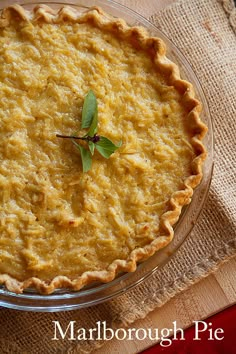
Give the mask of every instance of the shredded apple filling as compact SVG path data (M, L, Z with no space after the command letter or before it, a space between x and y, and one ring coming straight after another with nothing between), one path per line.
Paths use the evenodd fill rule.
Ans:
M170 198L175 191L183 190L186 178L192 174L192 162L196 154L192 145L187 118L188 110L183 103L183 96L169 81L169 77L155 68L153 57L127 40L122 40L112 32L97 26L93 21L52 23L41 21L22 21L12 18L8 26L0 27L0 229L0 273L5 273L21 281L33 276L48 281L61 274L73 280L87 271L99 271L105 269L116 259L126 260L133 249L145 246L161 235L160 216L168 210ZM99 118L98 123L99 134L119 145L106 160L95 148L92 158L92 167L84 174L80 152L69 139L59 139L55 134L73 135L81 124L84 99L90 89L96 94ZM89 149L82 141L80 146ZM87 134L82 128L81 134Z

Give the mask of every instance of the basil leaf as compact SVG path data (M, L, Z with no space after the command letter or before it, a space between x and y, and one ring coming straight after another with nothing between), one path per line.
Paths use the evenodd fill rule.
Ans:
M97 107L96 107L92 122L89 130L87 134L87 136L91 136L92 137L96 134L98 130L97 125L98 127L98 111Z
M84 102L82 112L82 118L81 127L82 129L87 128L88 128L91 126L95 113L97 109L97 102L96 97L93 91L91 89L86 96Z
M92 158L90 152L82 146L77 143L72 139L72 141L78 150L80 151L82 163L83 172L88 172L90 170L92 163Z
M92 155L94 155L95 144L91 141L88 142L89 149Z
M100 135L100 139L95 145L95 146L98 151L103 157L108 158L112 155L111 154L115 152L122 144L122 142L121 142L116 145L110 140L108 138L101 136Z

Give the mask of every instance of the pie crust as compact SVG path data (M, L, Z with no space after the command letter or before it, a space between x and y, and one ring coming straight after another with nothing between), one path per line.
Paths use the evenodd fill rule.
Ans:
M122 173L127 175L132 185L129 193L129 185L124 199L120 202L129 217L122 221L118 220L117 205L112 198L113 189L111 187L105 199L104 195L99 198L104 198L102 206L108 203L106 207L109 211L110 223L118 223L110 230L104 220L105 229L102 229L103 222L100 218L102 214L96 219L97 205L93 211L93 203L91 202L87 212L93 216L93 228L97 223L97 228L101 227L103 236L95 241L90 238L91 244L86 245L88 251L84 250L83 258L80 252L76 255L78 244L73 241L76 233L80 237L80 224L89 224L86 214L79 215L78 209L75 219L63 219L65 210L50 222L54 229L50 231L45 231L36 238L35 234L30 233L33 229L33 225L40 221L41 213L40 206L42 201L39 197L41 190L36 190L37 198L36 202L32 202L31 211L37 210L33 216L31 214L32 226L27 218L27 232L24 237L18 239L16 234L22 232L15 228L11 231L16 216L8 214L6 219L6 209L4 212L4 202L0 210L1 217L0 256L0 283L5 285L7 289L16 293L21 293L25 289L32 287L36 289L39 293L48 294L52 293L57 288L65 288L77 290L95 281L108 282L112 281L119 272L132 272L136 270L137 263L150 257L158 250L170 243L174 235L173 225L178 221L182 207L190 203L194 188L200 183L202 176L202 166L206 156L206 150L202 142L207 130L207 128L200 118L201 104L195 97L193 86L188 82L180 78L179 70L176 64L172 63L165 55L166 52L165 45L161 39L152 37L147 32L144 28L138 27L130 27L121 19L114 18L107 14L100 8L94 7L82 14L71 8L65 6L56 12L46 5L37 5L31 13L18 5L13 5L3 10L0 19L0 41L4 39L6 48L7 43L3 33L16 24L21 24L24 30L24 25L28 27L19 39L20 44L33 36L35 32L35 28L43 33L44 26L54 26L54 28L61 28L67 33L68 26L72 26L72 30L69 34L72 41L76 32L79 27L83 28L81 38L83 37L83 31L87 31L87 27L93 29L92 31L101 33L107 41L108 49L100 47L100 40L96 41L87 49L90 50L93 45L94 56L99 56L101 51L107 52L111 56L110 50L114 40L114 56L111 60L116 60L116 55L115 50L119 51L121 47L126 47L130 57L124 59L120 66L129 65L129 70L134 70L132 78L136 79L140 78L140 87L137 86L137 93L144 97L144 102L139 103L139 95L133 103L135 105L134 109L138 109L140 103L140 113L143 109L145 101L150 110L147 113L147 118L143 117L137 118L131 111L126 113L131 116L132 124L128 120L123 111L121 116L118 107L112 107L112 99L108 102L117 116L111 118L112 124L117 121L117 129L120 135L119 124L121 118L126 125L126 130L121 138L124 141L122 147L108 160L95 157L94 168L100 183L111 185L111 181L116 180L115 184L114 194L116 194L116 188L122 196L122 189L126 189L125 185L119 189L119 181L116 179L122 178ZM148 149L152 151L154 157L152 161L145 155L145 151L139 151L139 155L129 143L128 136L132 141L132 135L128 133L129 126L136 127L139 134L146 129L149 135L149 139L153 138L153 142L147 141L148 145ZM168 171L172 165L168 165L163 151L172 151L172 142L168 147L170 135L172 136L176 143L175 153L180 151L180 160L184 161L182 164L173 158L175 165L179 163L180 175L177 182L173 182L173 191L169 193L169 186L178 174L175 169L172 175ZM63 251L63 244L65 244L65 257L68 249L73 253L68 253L68 262L72 263L68 267L82 269L81 273L76 274L71 270L64 270L65 264L60 268L57 264L59 270L55 271L52 265L54 255L59 258ZM171 118L174 126L182 125L176 133L170 133L171 127L168 128L168 139L160 134L155 142L154 126L156 123L155 119L160 121L159 130L164 129L165 125L164 118L167 120ZM14 142L10 141L13 135L9 127L7 144L8 154L13 153L18 164L20 164L22 154L18 157L19 151L23 154L27 153L23 144L28 138L24 137L21 148L19 146L20 138L18 137L15 150L8 152ZM101 129L107 128L105 133L109 134L109 130L114 135L114 139L118 141L120 137L115 134L115 129L108 126L110 124L104 119L106 109L102 102L102 86L99 86L98 95L101 90L99 97L101 121ZM14 203L18 203L18 199L23 198L27 193L29 186L19 190L16 178L11 186L14 190L13 195ZM37 264L37 258L34 253L36 247L48 237L48 248L44 248L45 258L45 265L38 255L39 264ZM22 72L25 88L20 87L18 88L28 95L27 98L38 97L32 87L33 84L25 81L24 72ZM145 74L147 78L143 79L140 72L135 72L138 68L139 62L138 55L145 63L146 67L151 67L151 75ZM68 235L72 235L70 239L60 240L60 245L51 243L51 235L60 234L62 228L64 233L68 231ZM87 178L89 188L96 188L95 176L89 173L82 176L82 171L77 179L83 181ZM4 77L0 75L0 87L5 92L14 85L9 78ZM122 80L125 92L126 79L124 78L115 81L109 73L110 80L113 82L114 94L118 95L120 88L119 84ZM53 150L56 143L58 148L62 148L66 150L69 145L56 139L55 134L59 131L52 131L47 134L53 134ZM162 178L159 170L154 168L155 164L154 159L160 162L167 166L165 178ZM3 202L6 197L6 186L3 182L5 176L1 169L0 173L1 197ZM73 94L79 96L81 103L84 96L85 89L81 88L83 95L79 92L78 87L71 88L69 83L67 88L63 88L64 92L74 90ZM69 115L68 122L71 120L70 116L75 117L74 111L70 111L70 107L67 103L67 97L65 93L65 107L61 105L64 115ZM44 39L52 46L56 46L59 40L53 29L50 36ZM57 88L54 80L52 85L47 84L47 89L51 86L51 90L45 100L52 99L53 94L58 95ZM33 124L37 121L36 113L31 110L32 122L26 124L31 124L31 130L27 131L28 136L35 129ZM10 53L11 57L7 57L8 64L15 68L17 65L18 58L14 59L14 53ZM146 97L147 94L154 92L159 96L159 88L161 92L159 104L151 97ZM155 203L151 199L153 192L156 198L163 194L166 188L168 192L161 203L158 198ZM137 138L140 142L133 142L135 146L144 147L146 142L142 135ZM77 188L87 188L85 182L81 183L82 187L79 187L79 182L74 183L72 180L71 185L74 189L73 194ZM143 91L142 80L152 80L148 90ZM8 255L11 251L14 258L20 260L21 264L16 263L15 269L11 266L13 258ZM101 80L105 74L99 74L90 67L93 72L93 77ZM180 115L183 119L180 124L175 116L175 106L177 111L180 110ZM23 227L22 209L17 220L19 227ZM80 169L78 156L75 151L75 157L72 163L77 164L75 168ZM139 201L139 186L138 182L141 175L144 179L141 184L140 191L142 195ZM121 240L125 239L125 233L127 233L127 240L123 242L122 247L119 243L119 231ZM93 260L97 254L100 263L94 265ZM73 44L77 51L81 50L78 43L74 41ZM127 170L124 164L124 160L128 167L132 160L133 167ZM36 50L31 48L32 58L37 55ZM87 257L87 254L92 247L97 249ZM143 201L144 192L149 194L147 196L148 201ZM0 131L1 138L6 136L6 131ZM157 191L159 183L163 185L161 192ZM24 105L27 103L16 100L16 104ZM71 174L67 174L67 178L73 178L74 169ZM160 139L162 139L162 144L158 151L157 149ZM6 54L2 48L0 59ZM130 97L127 91L127 100L132 100L134 96ZM115 251L113 247L116 247L118 256L114 258ZM150 215L157 212L160 209L160 214L156 216ZM39 62L40 67L39 71L43 71L43 67L41 62ZM102 246L107 252L99 253ZM108 166L112 165L116 166L112 171ZM88 86L85 78L82 85ZM111 92L104 92L104 101L106 93L111 96ZM7 79L10 85L4 87ZM49 218L52 218L53 213L51 209ZM21 134L21 126L16 133ZM0 119L3 122L5 118L1 115ZM60 252L54 249L60 246ZM72 129L74 122L67 129ZM159 115L159 106L161 111L161 119ZM179 136L182 131L185 137ZM84 199L83 204L90 202ZM69 152L73 155L73 147ZM39 221L35 218L39 213ZM64 58L66 62L66 53L65 49ZM129 239L131 233L134 239ZM44 198L49 192L45 191ZM20 251L14 255L16 249ZM20 267L20 273L17 272L18 267ZM168 96L171 100L168 105ZM23 266L25 266L25 270L21 271ZM9 38L9 43L11 43L12 38ZM35 66L35 72L39 69ZM132 204L134 209L132 216ZM45 272L41 278L41 272ZM11 106L7 103L6 108ZM103 174L100 179L99 173ZM148 183L150 183L150 187L148 190ZM80 189L77 194L82 193ZM115 101L116 96L112 95ZM153 113L151 109L152 107L155 112ZM51 254L51 261L48 254ZM103 62L99 62L100 67ZM10 91L6 96L10 96ZM45 112L45 122L47 121ZM13 119L18 119L16 115ZM61 129L61 125L58 125L59 129ZM27 185L31 182L27 180ZM88 234L92 231L88 229ZM4 232L8 237L4 237ZM99 193L102 194L102 188ZM87 38L91 37L87 34ZM181 140L181 144L177 143ZM0 147L0 151L4 148ZM25 165L25 169L29 168ZM109 171L110 175L106 175ZM136 197L137 201L133 201ZM64 224L68 221L68 225ZM124 250L120 250L123 246ZM85 61L88 61L87 56ZM122 210L122 215L125 214ZM129 63L133 61L132 65ZM156 76L155 80L152 78ZM12 222L11 217L14 219Z

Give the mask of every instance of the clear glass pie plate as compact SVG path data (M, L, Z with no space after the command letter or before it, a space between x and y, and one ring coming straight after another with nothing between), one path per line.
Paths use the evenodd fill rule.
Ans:
M178 249L183 243L191 231L198 218L208 194L213 170L213 129L210 114L204 93L199 82L190 65L185 58L172 42L166 36L143 17L131 10L112 1L104 0L70 0L66 2L48 1L16 1L2 0L0 5L1 9L14 3L20 4L27 9L31 9L37 4L43 3L57 9L64 5L69 5L83 12L89 7L94 5L101 6L105 11L114 16L123 18L131 25L140 25L145 27L154 35L163 39L167 45L168 51L168 57L178 64L181 70L181 76L194 84L197 97L199 98L203 105L202 120L208 125L208 131L204 143L208 151L208 156L204 166L204 173L203 180L194 193L191 204L185 207L178 222L175 227L175 236L172 242L165 248L159 251L149 259L138 266L137 270L133 273L122 274L113 281L106 284L94 284L77 292L72 292L66 289L59 290L50 295L39 295L32 288L26 291L22 294L17 294L7 291L5 287L0 287L0 306L15 309L30 311L42 311L46 312L72 310L98 304L126 292L138 284L146 281L154 272L158 272L169 259L175 255Z

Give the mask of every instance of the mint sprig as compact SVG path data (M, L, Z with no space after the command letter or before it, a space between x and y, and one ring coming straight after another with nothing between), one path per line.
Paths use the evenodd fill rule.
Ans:
M104 158L108 158L123 144L120 141L116 146L112 141L105 137L97 134L98 128L98 108L96 96L91 89L86 96L84 102L82 110L82 114L81 129L89 128L89 131L82 137L75 135L70 136L66 135L56 134L57 137L71 140L75 146L80 152L82 163L83 172L87 172L91 169L92 163L92 157L94 154L95 148ZM78 141L85 141L88 145L88 149L78 143Z

